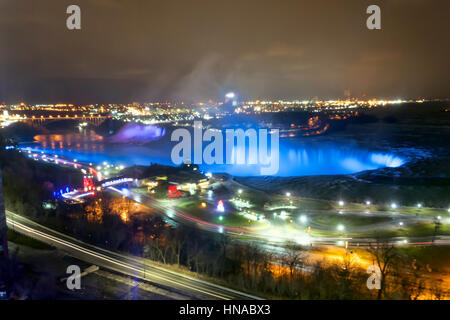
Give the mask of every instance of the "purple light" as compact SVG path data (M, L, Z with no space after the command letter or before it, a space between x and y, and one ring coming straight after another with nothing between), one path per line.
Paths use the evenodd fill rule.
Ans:
M161 128L157 126L151 125L142 125L134 123L130 123L121 128L119 132L110 138L110 141L116 143L142 142L152 141L160 139L165 133L165 128Z

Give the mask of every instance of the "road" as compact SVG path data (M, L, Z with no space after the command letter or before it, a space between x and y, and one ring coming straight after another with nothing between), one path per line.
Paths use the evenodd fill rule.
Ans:
M106 269L114 271L153 283L170 291L175 291L195 299L218 300L229 300L233 299L248 300L261 299L258 297L254 296L205 281L188 276L177 272L171 271L147 260L132 256L111 251L92 245L86 243L39 224L19 215L6 211L8 228L20 233L63 250L72 256L83 261L97 265Z

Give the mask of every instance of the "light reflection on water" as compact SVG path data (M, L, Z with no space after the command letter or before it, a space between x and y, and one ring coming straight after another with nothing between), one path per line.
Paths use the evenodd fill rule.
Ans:
M280 144L280 163L278 176L295 176L337 174L348 174L368 170L372 170L384 167L398 167L404 164L404 160L396 155L356 148L349 144L311 143L307 144L281 139ZM39 135L34 137L34 143L25 143L21 146L35 148L49 153L76 159L84 162L101 163L105 161L116 164L131 165L150 165L150 163L158 163L168 165L173 165L170 157L171 149L177 143L168 141L155 144L151 142L145 145L133 144L116 144L108 142L101 136L92 133L90 134L69 134ZM256 165L199 165L203 171L224 172L238 176L255 176L260 175L260 167Z

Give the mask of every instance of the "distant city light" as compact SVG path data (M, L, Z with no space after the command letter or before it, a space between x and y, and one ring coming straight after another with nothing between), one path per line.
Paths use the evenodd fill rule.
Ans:
M235 98L235 93L234 92L230 92L226 94L225 97L229 99L231 99Z
M344 201L341 200L338 202L339 206L344 206L345 202L344 204Z
M403 226L403 222L399 222L399 225L402 226Z
M286 194L287 197L290 197L291 195L290 191L289 193L288 191Z
M441 216L437 216L437 219L440 220L441 220L442 217Z
M345 226L341 224L337 226L337 230L340 231L344 231L345 230Z
M242 194L243 190L241 189L239 189L238 192L240 194Z
M371 201L366 201L366 205L369 206L371 205Z
M391 206L392 209L397 209L397 204L396 203L392 203Z
M420 203L418 203L417 206L418 208L422 208L422 204Z
M212 174L213 173L209 172L205 174L206 177L211 178L212 176Z

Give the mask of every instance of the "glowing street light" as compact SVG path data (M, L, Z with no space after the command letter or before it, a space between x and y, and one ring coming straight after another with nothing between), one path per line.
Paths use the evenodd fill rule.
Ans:
M305 215L301 215L300 218L300 222L303 224L307 222L307 217Z
M344 204L345 204L343 200L341 200L338 202L339 206L344 206Z
M288 191L286 194L287 197L290 197L291 195L290 191L289 193Z
M397 204L396 203L392 203L391 206L392 209L397 209Z
M223 216L219 216L219 220L222 221L223 221Z
M437 219L440 220L443 218L441 216L437 216Z
M242 194L243 190L241 189L239 189L238 192L240 194Z
M422 208L422 204L420 203L418 203L417 206L418 208Z
M403 226L404 223L403 222L399 222L399 225L402 226Z
M371 205L371 201L366 201L366 205L369 206Z
M345 226L341 224L340 223L337 227L337 230L341 232L345 230Z

